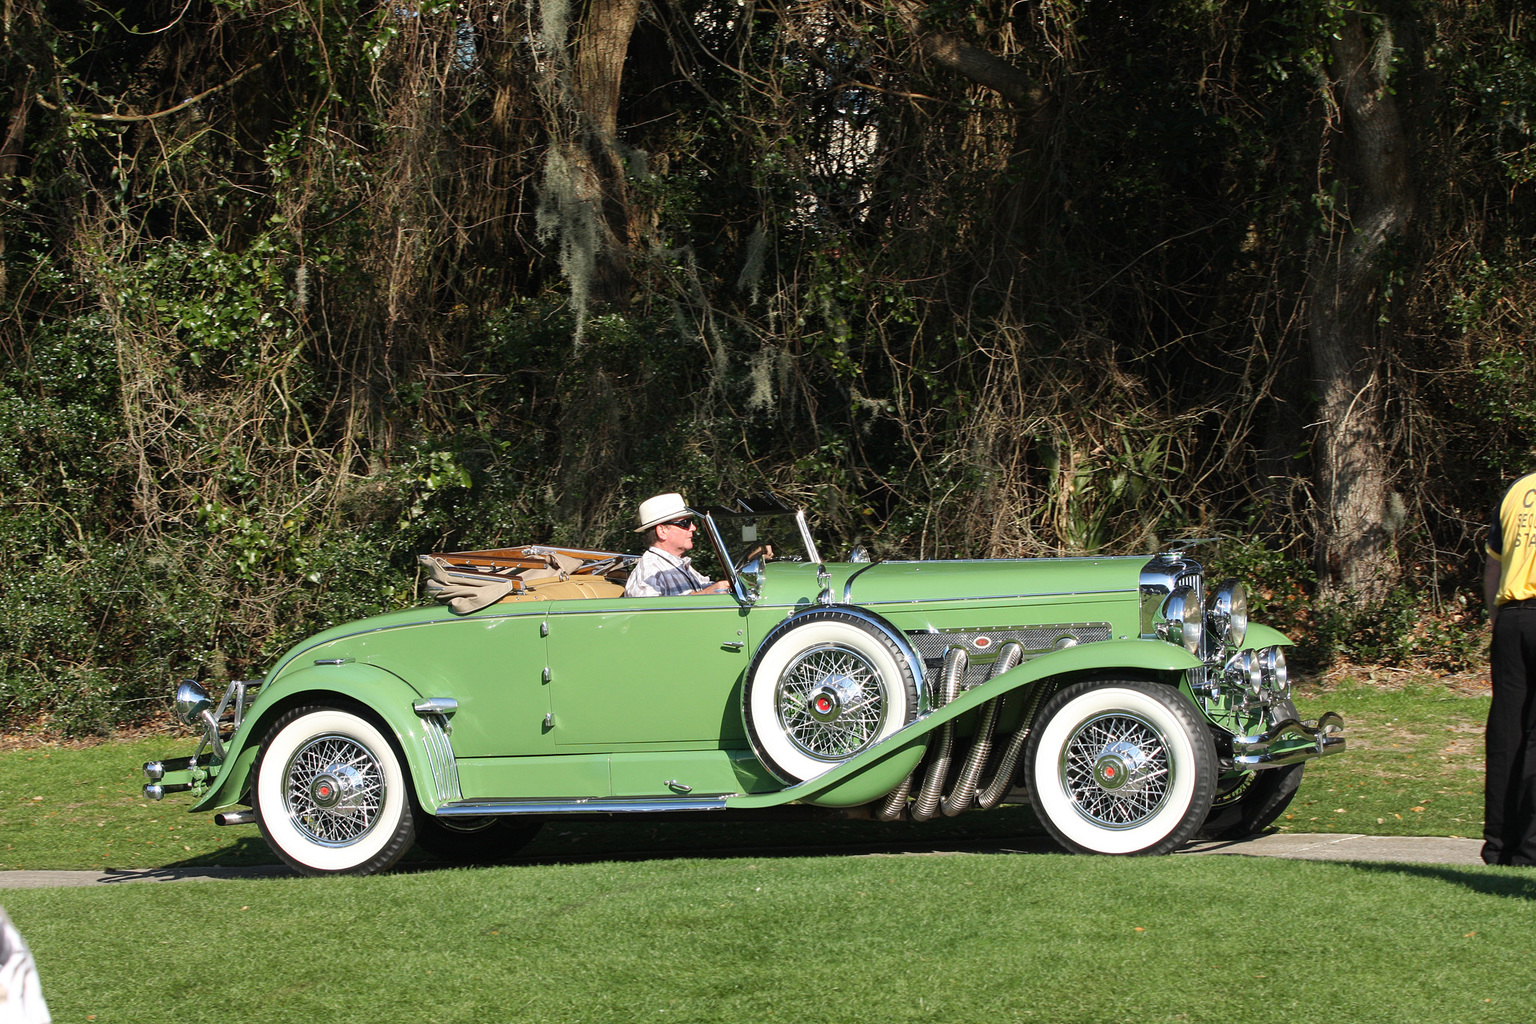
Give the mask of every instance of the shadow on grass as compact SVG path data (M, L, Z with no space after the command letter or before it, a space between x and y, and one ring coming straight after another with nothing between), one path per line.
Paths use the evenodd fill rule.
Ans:
M551 865L615 861L634 862L680 858L715 859L763 856L799 857L960 852L975 853L1062 852L1045 834L1029 807L1011 807L923 823L842 820L746 819L724 821L636 819L604 821L549 820L529 844L498 859L498 863ZM212 871L220 877L239 877L245 869L270 869L278 859L258 834L249 834L217 850L167 864L136 876L184 877ZM396 872L430 870L452 865L413 848L396 868Z
M1536 901L1536 869L1507 867L1492 871L1484 869L1467 869L1449 866L1386 862L1349 861L1352 867L1369 872L1404 875L1433 880L1460 886L1485 895Z

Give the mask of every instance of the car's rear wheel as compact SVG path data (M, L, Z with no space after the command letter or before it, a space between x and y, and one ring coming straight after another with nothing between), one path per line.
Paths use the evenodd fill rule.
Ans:
M519 817L487 817L467 819L443 818L422 814L415 818L416 845L438 859L454 863L469 864L494 863L515 854L530 842L540 830L543 822Z
M408 777L395 744L370 720L351 710L326 706L302 706L285 713L269 730L256 766L253 805L262 834L277 855L295 870L308 874L369 874L389 868L410 847L414 833Z
M1174 687L1143 680L1081 682L1062 690L1042 708L1026 752L1026 772L1036 813L1057 842L1073 852L1109 854L1163 854L1183 846L1207 817L1215 791L1217 761L1213 740L1194 704Z
M776 777L791 784L813 778L866 750L913 720L918 706L917 677L897 641L885 628L864 618L836 610L811 611L784 623L768 636L754 658L743 693L743 713L749 739L757 756Z

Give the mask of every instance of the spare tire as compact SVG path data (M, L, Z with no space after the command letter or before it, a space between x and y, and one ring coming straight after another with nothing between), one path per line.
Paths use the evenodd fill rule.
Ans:
M749 740L757 757L774 776L789 785L811 779L860 754L915 719L919 709L919 672L898 634L872 618L847 611L829 609L806 612L784 621L768 635L754 657L743 692L743 716Z

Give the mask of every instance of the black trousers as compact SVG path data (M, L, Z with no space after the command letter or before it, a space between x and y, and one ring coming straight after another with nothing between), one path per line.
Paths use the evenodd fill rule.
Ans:
M1488 864L1536 865L1536 602L1501 607L1493 633L1491 653L1492 698L1486 735L1485 825L1482 858Z

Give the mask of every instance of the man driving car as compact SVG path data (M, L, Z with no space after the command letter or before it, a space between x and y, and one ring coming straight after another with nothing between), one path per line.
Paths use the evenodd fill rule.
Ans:
M692 567L691 560L685 553L692 549L697 528L693 513L678 493L666 493L647 499L639 507L635 532L647 535L649 546L630 572L625 588L625 596L642 597L727 593L731 590L728 580L713 581Z

